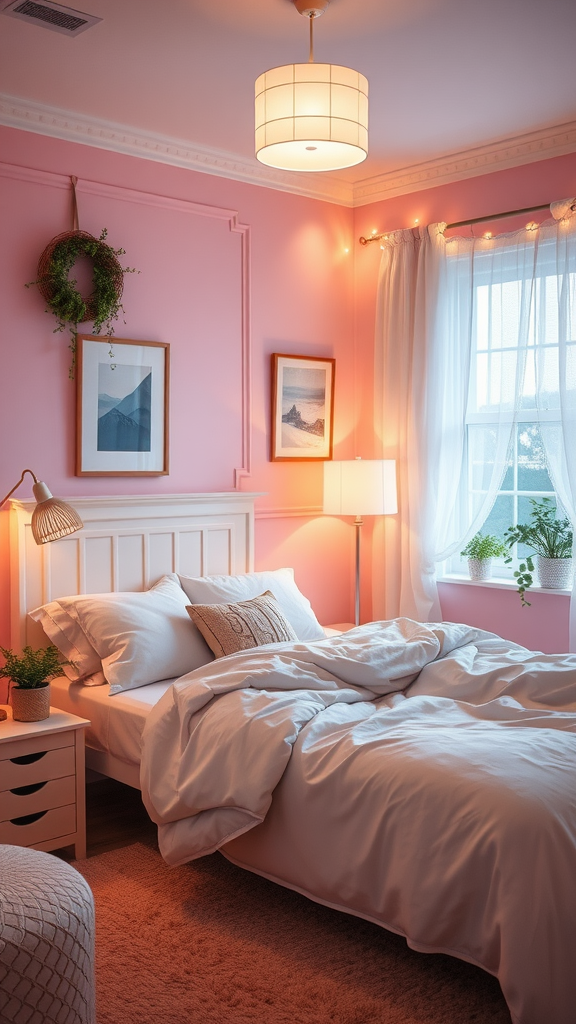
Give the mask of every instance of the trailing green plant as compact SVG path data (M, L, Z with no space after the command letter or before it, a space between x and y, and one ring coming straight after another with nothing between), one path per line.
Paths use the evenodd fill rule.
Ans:
M494 557L505 557L508 553L508 548L504 542L494 535L478 532L469 542L461 553L462 556L472 559L479 560L488 559Z
M55 316L57 323L54 333L62 332L68 327L70 331L72 358L69 376L74 377L77 332L78 323L93 320L93 333L97 335L104 329L107 336L114 335L114 324L120 314L126 312L121 302L125 273L137 273L135 268L121 266L117 256L125 255L125 250L121 248L115 249L106 242L107 232L105 227L98 238L79 230L66 232L52 239L40 257L38 265L38 278L25 287L37 286L47 303L47 311ZM89 258L93 265L92 293L84 298L77 287L77 280L68 277L78 258Z
M29 645L23 648L22 655L17 655L11 650L0 646L0 652L5 660L5 665L0 668L0 677L8 678L17 686L24 689L34 689L43 686L51 679L61 674L61 668L63 664L72 664L67 661L61 661L58 649L53 645L35 650Z
M530 606L530 602L526 601L525 594L533 583L534 565L533 556L537 555L552 559L572 558L573 540L573 530L570 520L566 517L557 518L555 505L551 498L530 499L532 507L528 523L510 527L505 533L505 539L509 548L519 542L532 550L520 563L518 570L514 571L522 606ZM509 554L505 561L510 564L513 557Z

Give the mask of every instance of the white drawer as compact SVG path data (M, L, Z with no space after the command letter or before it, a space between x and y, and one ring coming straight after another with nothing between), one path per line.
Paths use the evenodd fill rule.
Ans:
M26 753L11 759L0 761L0 792L64 777L75 773L75 745L68 745L54 749L30 751L26 749Z
M30 821L25 819L29 816L11 821L0 822L0 843L24 846L31 846L76 833L76 808L75 803L42 812L32 816L36 820Z
M74 803L76 798L76 779L74 774L66 777L24 786L0 793L0 822Z

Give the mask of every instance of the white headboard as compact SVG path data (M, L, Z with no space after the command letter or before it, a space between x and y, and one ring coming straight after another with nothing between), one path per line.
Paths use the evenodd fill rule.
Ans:
M11 602L11 647L20 650L25 644L46 645L46 638L40 626L27 617L28 611L60 596L148 589L164 574L177 571L186 575L231 574L252 571L254 556L254 500L257 494L237 491L205 494L79 498L66 499L78 512L84 523L82 531L52 543L38 546L32 537L30 525L34 502L10 501Z

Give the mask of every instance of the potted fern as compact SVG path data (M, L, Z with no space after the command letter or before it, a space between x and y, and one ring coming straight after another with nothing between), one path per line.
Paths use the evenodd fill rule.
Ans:
M528 523L509 528L505 534L506 541L509 547L518 542L525 545L532 551L521 562L514 574L523 606L529 606L530 602L526 601L525 594L534 581L534 556L536 560L536 569L539 585L547 589L566 589L571 585L573 573L572 549L573 545L573 531L571 521L566 517L557 518L555 505L551 498L530 499L532 507ZM510 562L513 557L509 554L505 561Z
M462 556L467 557L470 578L479 582L490 578L491 573L492 557L504 557L509 553L506 545L494 535L478 532L469 542L461 553Z
M14 720L27 722L44 720L50 716L50 680L61 674L62 664L58 650L53 644L45 648L34 650L29 646L24 647L20 657L11 650L0 646L0 652L5 660L4 666L0 668L0 677L7 678L11 681L10 698Z

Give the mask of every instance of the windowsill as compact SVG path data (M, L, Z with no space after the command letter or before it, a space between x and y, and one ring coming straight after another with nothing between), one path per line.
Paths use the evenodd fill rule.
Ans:
M515 580L494 578L486 581L477 581L471 579L467 576L454 573L455 574L445 574L437 578L437 582L488 588L510 590L516 592L518 586ZM529 589L528 593L535 593L570 596L572 592L570 589L556 589L544 588L534 584Z

